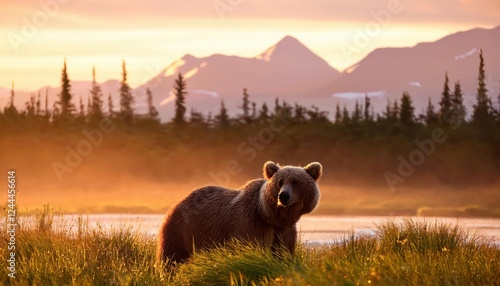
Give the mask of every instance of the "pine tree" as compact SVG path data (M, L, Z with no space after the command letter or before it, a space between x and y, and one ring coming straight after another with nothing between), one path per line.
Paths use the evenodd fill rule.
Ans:
M361 107L357 100L355 102L355 106L354 110L352 114L351 121L354 123L359 123L361 120L362 114Z
M57 118L59 116L60 112L58 103L55 101L54 101L52 109L52 113L53 119Z
M463 95L461 89L460 81L456 81L454 88L454 91L452 97L452 112L454 119L455 123L463 123L465 120L466 113L466 109L463 103Z
M61 91L59 94L59 99L57 103L59 107L58 110L58 116L62 118L62 122L66 122L73 117L73 112L75 111L75 107L72 101L71 86L67 71L66 59L65 58L62 71L61 82Z
M153 103L153 100L152 93L149 87L148 87L146 91L147 97L148 113L148 117L149 119L157 121L158 120L158 116L159 114Z
M439 120L441 125L447 125L450 123L445 119L450 116L452 105L450 90L449 85L449 80L447 72L445 74L445 80L440 102Z
M335 124L339 124L341 122L342 116L340 108L338 101L336 105L335 116Z
M103 111L102 104L103 106L102 94L100 86L98 85L96 79L95 66L93 66L92 71L92 87L91 87L89 100L90 104L89 108L91 109L87 108L91 122L96 123L100 121L103 117Z
M79 117L82 123L83 122L85 121L85 110L83 102L81 95L80 94L79 101Z
M229 117L223 99L221 102L221 106L219 114L215 117L218 126L222 128L227 128L229 125Z
M173 121L175 125L180 126L185 124L186 122L185 115L186 111L185 102L185 98L187 93L186 90L186 83L181 73L180 74L179 72L178 77L175 81L174 86L174 94L176 99L175 102L175 115Z
M88 96L87 99L87 110L89 114L89 117L92 109L91 96Z
M489 124L491 114L490 111L491 106L491 102L487 94L487 90L485 81L484 60L481 49L479 53L480 59L479 71L478 78L478 84L476 96L476 102L473 107L472 122L478 126L484 126Z
M111 95L111 93L109 93L108 96L108 116L109 118L113 118L114 116L114 112L113 101Z
M37 99L35 105L35 114L37 117L41 116L41 94L39 90L37 97Z
M323 123L328 121L328 113L325 111L320 111L318 107L313 105L311 108L307 109L306 110L308 117L311 122L316 122Z
M280 108L278 109L280 110L278 114L277 114L280 118L286 122L291 122L293 118L293 107L285 101L283 99L283 102Z
M383 113L383 118L384 118L388 121L392 120L391 119L392 113L391 102L389 98L387 100L386 108L384 112Z
M402 96L401 99L401 105L399 118L401 123L408 126L412 125L415 123L414 114L414 109L410 95L405 91Z
M26 108L25 115L28 117L32 118L34 117L36 113L36 109L35 105L36 105L35 101L35 97L33 93L32 95L31 93L30 98L25 104Z
M210 128L214 126L214 120L212 114L212 112L209 112L207 116L206 123L207 127Z
M134 102L134 99L131 93L130 87L127 82L126 64L124 60L122 62L122 80L120 90L120 116L122 120L128 124L131 124L133 117L133 110L132 106Z
M244 88L243 91L243 100L241 108L243 113L241 117L242 121L247 124L251 123L250 109L250 105L249 96L246 88Z
M370 98L366 95L365 94L364 109L364 120L365 122L369 122L373 121L373 115L371 112L371 102Z
M349 124L351 120L349 114L349 113L345 105L343 106L342 117L342 123L345 125Z
M48 120L50 117L50 115L48 107L48 89L46 89L45 98L45 106L44 115Z
M15 118L18 114L18 112L14 104L14 99L15 95L14 88L14 81L12 81L11 93L10 98L9 104L4 107L4 115L8 118Z
M393 106L391 110L391 119L393 122L397 122L400 118L400 110L399 106L398 101L396 98L393 103Z
M294 113L294 120L299 123L303 123L306 119L305 114L305 108L302 106L296 103L295 102Z
M191 125L198 126L205 126L206 124L203 114L200 112L199 112L192 108L190 111L190 118L189 122Z
M279 98L277 96L275 99L274 111L274 115L275 117L279 117L280 116L282 112L282 108L279 102Z
M430 96L428 99L428 104L425 115L425 121L427 126L431 126L437 123L438 121L438 116L435 111L434 106L432 103Z
M262 105L261 109L259 113L259 121L262 123L264 123L268 121L269 119L269 110L266 103L264 102Z
M252 102L252 113L251 117L253 121L255 118L256 120L257 112L256 102Z

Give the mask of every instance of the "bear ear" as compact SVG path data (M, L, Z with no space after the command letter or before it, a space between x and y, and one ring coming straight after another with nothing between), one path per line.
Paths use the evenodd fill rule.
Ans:
M264 165L263 170L264 177L267 179L269 179L280 169L279 165L271 161L267 161Z
M316 181L321 177L322 173L322 166L321 164L317 162L314 162L309 164L304 168L307 173L312 176L312 178Z

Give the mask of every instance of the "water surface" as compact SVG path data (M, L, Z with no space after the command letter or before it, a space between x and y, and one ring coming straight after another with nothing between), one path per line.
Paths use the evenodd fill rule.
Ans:
M332 243L353 234L358 235L362 234L375 235L377 230L377 225L388 220L402 221L403 217L356 216L355 216L305 216L298 222L299 236L303 243ZM88 224L90 228L99 228L105 231L118 230L124 227L129 227L134 230L152 236L156 236L159 227L164 215L158 215L140 214L136 215L128 214L97 214L93 215L83 216L84 221L88 219ZM491 239L498 245L500 245L500 219L496 218L466 218L422 217L409 217L417 221L423 221L431 223L437 222L452 225L457 225L469 232L476 233ZM66 224L76 231L78 216L65 215L64 218Z

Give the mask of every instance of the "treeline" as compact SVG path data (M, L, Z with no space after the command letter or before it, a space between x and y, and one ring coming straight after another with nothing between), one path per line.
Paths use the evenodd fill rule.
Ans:
M500 139L500 93L498 97L498 103L494 105L488 96L486 87L483 55L480 51L479 58L478 85L476 95L476 102L470 115L464 105L460 81L456 82L452 90L446 73L440 101L436 106L429 97L427 109L421 114L416 114L410 94L404 91L399 100L388 101L385 110L379 114L374 112L369 97L365 97L363 102L356 101L354 110L350 111L344 106L336 105L333 122L328 116L328 112L315 107L305 107L298 104L292 104L276 98L273 107L265 103L259 106L251 100L247 89L243 89L243 96L239 114L231 118L222 100L218 114L204 114L194 109L188 111L185 103L187 82L179 73L173 88L175 99L175 114L170 122L161 123L158 112L153 102L151 89L146 89L148 109L146 114L136 114L133 109L134 99L131 89L127 82L126 62L122 61L122 75L119 107L116 111L111 95L105 98L96 80L95 69L92 70L92 85L86 104L80 99L77 107L73 102L73 96L71 92L71 83L68 75L65 61L62 69L61 80L61 90L52 107L48 107L48 95L32 95L23 108L19 110L14 106L15 92L13 83L9 102L0 113L0 125L5 130L29 131L58 129L63 130L77 130L87 126L97 127L105 121L114 123L119 129L128 130L165 132L165 130L211 130L233 130L264 125L277 118L289 125L305 124L311 127L333 128L344 134L402 135L416 136L416 132L430 130L437 126L453 129L461 128L465 136L479 136Z

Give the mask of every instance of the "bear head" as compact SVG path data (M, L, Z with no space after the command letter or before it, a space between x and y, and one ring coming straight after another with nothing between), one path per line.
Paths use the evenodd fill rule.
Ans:
M301 215L308 213L314 210L319 201L320 193L317 183L322 174L322 164L315 162L311 163L304 167L287 166L281 167L273 162L269 161L264 164L263 172L265 179L267 179L260 192L260 202L265 215L271 223L279 226L292 225L296 223Z

